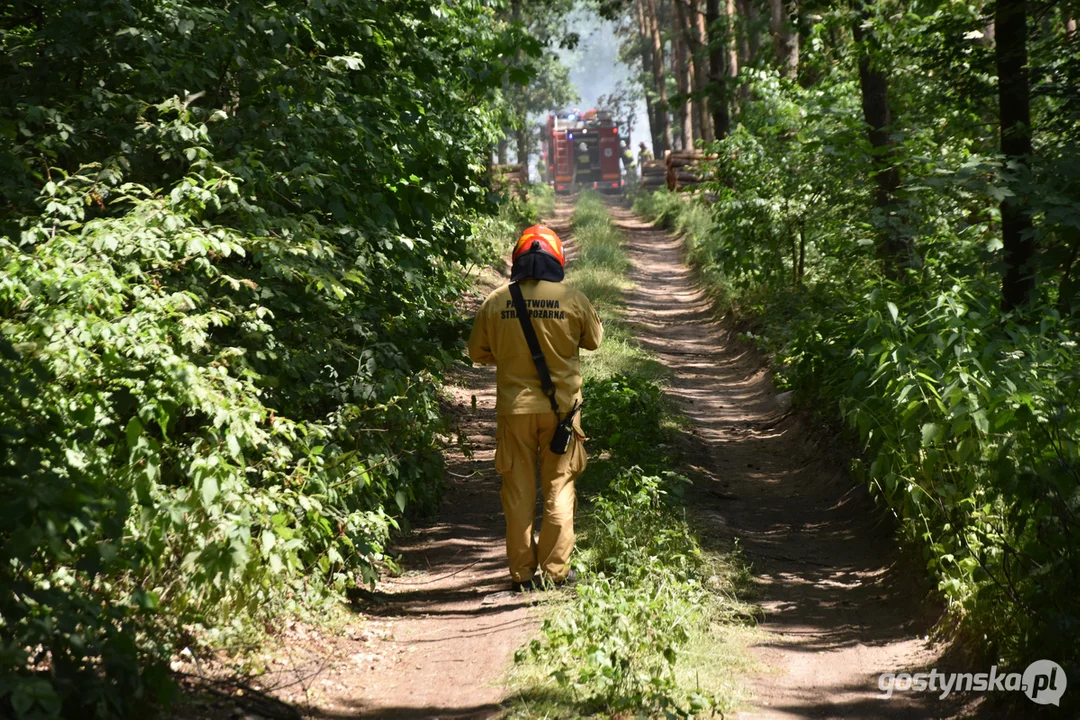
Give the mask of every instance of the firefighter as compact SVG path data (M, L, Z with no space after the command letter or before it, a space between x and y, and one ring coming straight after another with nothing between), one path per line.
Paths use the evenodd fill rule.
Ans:
M632 151L630 148L628 140L624 139L621 142L621 159L625 169L631 175L636 175L636 162Z
M585 142L580 142L577 149L578 154L577 157L578 165L582 167L590 167L590 157L588 147Z
M555 390L556 414L542 384L514 305L508 284L492 292L477 313L467 347L473 362L496 365L497 417L495 468L502 476L501 500L506 521L506 548L513 590L529 590L539 582L536 572L557 585L575 580L568 562L574 542L575 481L587 463L579 414L573 415L573 431L565 454L557 454L549 446L561 418L580 405L582 379L579 362L579 349L596 350L604 336L600 319L589 300L579 291L562 283L565 263L561 241L552 229L537 224L523 231L512 253L511 281L519 284ZM533 542L538 465L543 499L543 513L538 542Z
M638 158L639 164L644 165L645 162L654 158L651 152L646 146L643 141L639 143L639 147Z

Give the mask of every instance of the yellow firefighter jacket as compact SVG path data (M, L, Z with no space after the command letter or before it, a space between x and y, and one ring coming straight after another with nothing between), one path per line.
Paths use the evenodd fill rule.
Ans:
M581 379L579 349L595 350L603 338L603 329L599 317L589 300L579 291L563 283L528 279L520 282L523 295L532 315L532 321L557 391L556 398L560 410L564 415L581 397ZM497 364L497 415L551 413L550 403L542 391L538 375L514 309L508 286L504 286L491 293L477 313L468 344L470 356L475 363Z

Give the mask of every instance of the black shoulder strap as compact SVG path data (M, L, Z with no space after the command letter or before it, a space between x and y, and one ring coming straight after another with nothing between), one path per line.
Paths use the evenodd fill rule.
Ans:
M560 415L556 397L556 389L552 380L547 363L531 320L531 315L528 310L521 290L517 282L509 284L509 289L517 316L527 343L541 383L542 390L549 400L556 417Z

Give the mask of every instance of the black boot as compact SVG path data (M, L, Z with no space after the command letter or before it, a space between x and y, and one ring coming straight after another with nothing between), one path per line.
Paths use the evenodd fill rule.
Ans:
M512 581L512 588L513 592L528 592L536 589L538 585L536 576L528 580L519 582L520 581Z

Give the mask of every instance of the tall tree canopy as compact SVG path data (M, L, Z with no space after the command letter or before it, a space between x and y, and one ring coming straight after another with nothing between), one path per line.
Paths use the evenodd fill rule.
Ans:
M485 185L485 157L509 119L502 86L530 82L542 43L503 19L504 4L484 1L345 0L17 0L0 5L0 228L0 649L0 714L33 717L144 716L139 706L166 690L162 662L173 640L201 627L223 634L280 610L320 586L342 587L373 579L388 534L407 510L433 506L441 482L437 377L458 356L460 321L447 299L464 287L462 267L477 258L472 221L493 210Z

